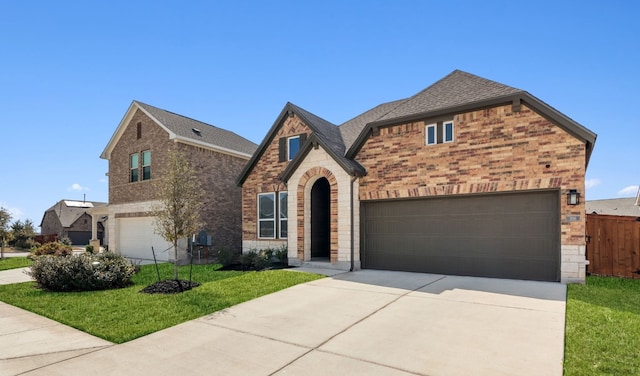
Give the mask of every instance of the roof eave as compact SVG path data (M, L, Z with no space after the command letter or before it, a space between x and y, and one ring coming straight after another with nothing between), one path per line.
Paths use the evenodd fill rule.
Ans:
M176 142L181 142L181 143L202 148L213 151L248 160L251 156L251 154L244 153L234 150L215 145L202 141L195 140L187 137L170 134L170 139L172 139Z
M329 154L350 176L364 176L365 172L364 168L357 168L356 166L345 163L343 159L336 155L332 148L328 147L315 133L310 136L294 158L287 166L280 175L280 180L286 183L291 176L299 166L312 148L322 147L328 155Z

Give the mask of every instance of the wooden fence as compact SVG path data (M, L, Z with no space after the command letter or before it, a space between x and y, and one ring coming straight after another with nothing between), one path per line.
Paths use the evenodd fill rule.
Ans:
M595 275L613 276L640 279L640 222L637 217L614 216L607 215L587 214L586 226L587 236L587 258L590 263L587 268L588 272Z

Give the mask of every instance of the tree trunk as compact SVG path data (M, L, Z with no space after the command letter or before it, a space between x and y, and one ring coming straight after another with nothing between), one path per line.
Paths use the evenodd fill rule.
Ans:
M174 241L174 278L177 282L179 276L178 273L178 248L177 241Z

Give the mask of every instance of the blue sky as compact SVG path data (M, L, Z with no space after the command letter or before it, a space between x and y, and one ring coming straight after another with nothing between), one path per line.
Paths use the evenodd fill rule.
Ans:
M587 171L587 200L634 196L640 181L640 165L637 154L640 137L640 122L636 113L640 80L640 2L631 1L520 2L506 1L254 1L120 1L94 2L25 0L0 2L0 205L12 211L14 219L30 219L38 226L45 210L61 199L108 201L107 162L99 157L133 99L234 131L258 144L288 100L334 123L340 123L382 102L409 97L454 70L459 69L527 91L598 134L596 146Z

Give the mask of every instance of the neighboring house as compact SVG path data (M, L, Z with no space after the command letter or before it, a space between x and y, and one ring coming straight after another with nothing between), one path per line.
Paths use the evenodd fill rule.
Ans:
M585 210L587 214L609 215L618 216L640 217L640 207L636 206L637 198L632 197L630 198L619 198L613 199L591 200L585 202Z
M56 235L59 240L67 236L71 241L73 245L88 245L92 237L92 216L90 212L93 208L105 207L107 204L102 202L98 202L67 200L61 200L46 211L43 216L40 226L41 230L40 233L44 236ZM97 239L102 241L104 233L104 223L98 218L96 222L97 226Z
M596 140L595 134L525 91L456 70L424 90L408 98L379 105L340 125L335 125L291 103L287 103L238 179L243 191L243 251L273 247L288 246L289 263L296 265L316 261L330 262L332 267L346 270L363 268L566 282L583 282L585 277L585 209L578 195L584 193L586 168Z
M163 238L155 233L155 221L151 211L159 204L154 183L164 175L169 149L181 150L193 164L197 173L194 179L199 179L205 192L204 205L201 215L205 225L198 237L202 243L216 250L223 248L239 251L241 246L241 190L233 182L256 148L255 144L232 132L136 101L133 101L100 157L109 160L109 194L108 217L109 249L132 259L144 261L153 260L152 246L158 259L164 261L173 260L173 252L169 250L170 246ZM184 261L188 258L183 246L178 261Z

